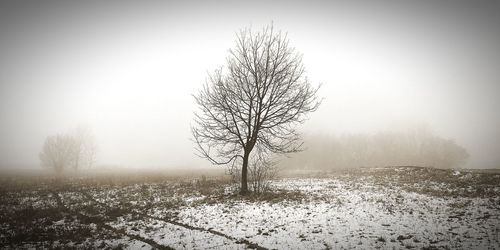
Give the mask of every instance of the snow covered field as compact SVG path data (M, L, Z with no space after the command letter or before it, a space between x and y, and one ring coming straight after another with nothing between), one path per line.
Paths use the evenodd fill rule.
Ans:
M144 177L116 178L77 178L56 182L45 179L34 181L12 180L4 181L0 190L0 247L5 248L23 248L60 247L64 248L195 249L244 249L248 248L279 249L397 249L405 248L500 249L500 174L407 167L361 169L323 173L294 175L272 181L272 192L257 196L242 197L234 193L236 187L221 177L197 179L193 177L178 178Z

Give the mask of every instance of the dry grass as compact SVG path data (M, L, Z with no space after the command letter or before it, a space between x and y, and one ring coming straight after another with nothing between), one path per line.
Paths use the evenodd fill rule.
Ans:
M123 216L141 217L146 214L154 214L157 207L164 211L163 218L175 221L178 209L182 207L216 203L261 202L277 203L322 198L304 194L299 191L294 191L277 189L257 195L242 196L237 194L237 188L230 181L229 177L221 175L193 175L175 176L156 174L111 175L61 178L46 177L2 177L0 181L0 231L4 232L0 237L0 247L16 248L26 246L56 248L65 242L74 242L88 248L100 247L109 248L120 247L103 243L108 239L123 238L125 234L104 228L96 228ZM294 178L311 177L320 177L337 178L350 181L354 186L345 188L357 188L355 183L360 181L371 183L375 186L397 186L407 191L438 197L471 197L492 198L497 197L500 184L500 174L475 171L464 171L444 170L414 167L391 167L387 168L344 170L325 173L294 174ZM459 208L469 206L458 202L454 206ZM102 242L102 246L88 245L93 242ZM59 198L64 201L62 207Z

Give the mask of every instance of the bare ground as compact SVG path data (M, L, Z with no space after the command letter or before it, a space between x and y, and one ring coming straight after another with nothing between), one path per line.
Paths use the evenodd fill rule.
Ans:
M500 173L462 170L444 170L415 167L388 167L359 169L330 172L293 174L273 181L271 191L260 195L240 196L236 194L236 187L225 176L192 176L136 175L106 176L58 179L47 177L3 177L0 189L0 246L7 249L38 248L177 249L246 249L302 249L383 248L457 248L500 249Z

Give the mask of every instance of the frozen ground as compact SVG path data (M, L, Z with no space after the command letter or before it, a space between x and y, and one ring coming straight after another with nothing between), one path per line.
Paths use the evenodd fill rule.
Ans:
M374 168L287 177L272 182L272 192L259 196L242 197L233 193L235 187L222 178L197 179L193 177L179 178L158 177L78 178L63 181L37 180L5 180L1 186L0 215L0 247L5 248L59 248L198 249L244 249L248 248L277 249L393 249L409 248L422 249L500 249L500 174L407 167Z

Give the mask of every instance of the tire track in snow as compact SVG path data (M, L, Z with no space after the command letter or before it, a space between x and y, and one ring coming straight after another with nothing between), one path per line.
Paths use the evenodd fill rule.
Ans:
M220 236L232 241L237 244L244 244L248 247L246 248L262 250L266 250L268 249L257 244L249 241L245 239L239 239L235 237L228 235L212 229L206 229L201 227L197 227L176 221L158 217L149 215L145 213L130 211L130 213L136 214L144 217L161 221L168 223L185 228L191 230L203 232L207 232L215 235ZM85 197L86 197L88 201L96 203L104 207L111 208L105 204L94 199L90 194L86 192L81 190L76 190L79 192Z
M124 235L130 238L147 244L156 249L167 250L172 250L173 248L157 244L155 241L142 237L138 235L128 234L125 230L121 229L117 229L111 226L104 223L100 220L96 220L96 218L89 216L83 214L79 212L74 212L65 206L58 193L54 191L50 191L55 198L59 208L68 213L76 215L80 221L91 221L99 227L109 230L121 235Z

